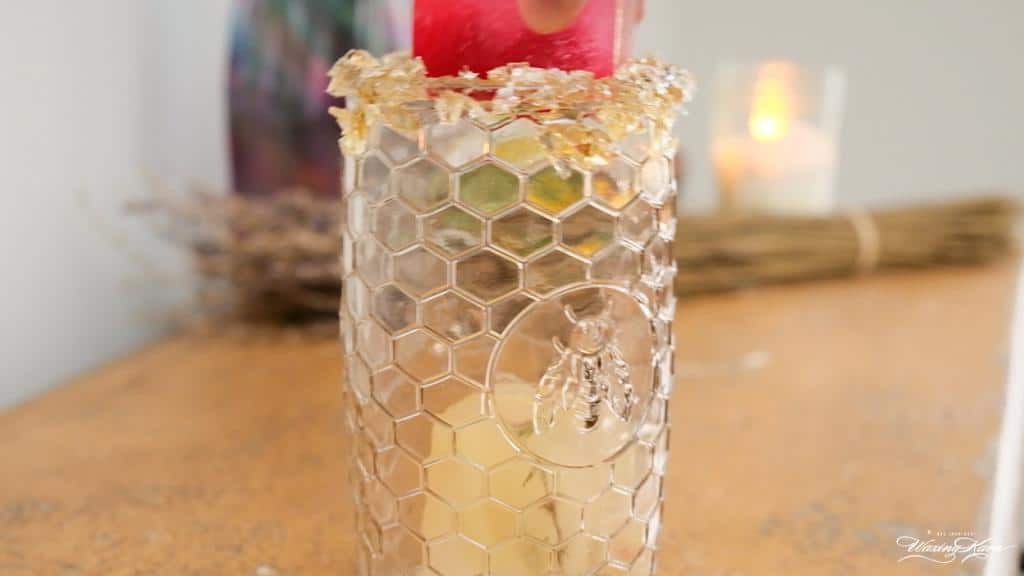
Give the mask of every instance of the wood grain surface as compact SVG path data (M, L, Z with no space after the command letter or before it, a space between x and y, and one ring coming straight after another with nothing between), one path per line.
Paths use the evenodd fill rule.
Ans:
M946 566L900 559L897 536L942 531L975 531L985 526L995 440L999 426L1014 268L1004 266L982 270L933 272L772 289L686 302L680 306L677 326L679 371L672 408L673 439L659 573L706 575L980 574L981 561ZM340 417L341 352L335 343L177 337L0 415L0 574L5 576L238 575L273 576L349 574L352 515L345 476L347 448Z

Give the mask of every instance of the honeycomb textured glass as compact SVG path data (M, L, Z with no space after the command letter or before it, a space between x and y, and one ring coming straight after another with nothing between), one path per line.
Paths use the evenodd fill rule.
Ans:
M423 233L425 241L448 256L457 256L466 251L481 244L483 233L483 223L479 218L456 206L450 206L423 218Z
M389 159L395 164L402 164L418 154L418 147L415 134L405 135L386 126L382 126L378 134L378 140L379 146L385 157Z
M520 258L526 258L551 245L554 240L555 223L549 218L526 207L517 207L494 219L491 225L491 240L492 244L501 248Z
M528 203L549 214L558 215L581 200L584 194L584 184L583 175L577 171L573 171L567 176L560 175L554 167L546 167L535 174L528 180L526 199Z
M494 156L521 170L527 170L536 165L544 159L546 153L539 139L539 131L537 125L528 119L520 118L497 130L492 134Z
M463 119L452 124L442 123L430 125L426 128L428 149L433 156L442 160L449 166L457 168L482 156L486 149L488 137L483 130L476 126L471 121Z
M600 203L612 209L617 210L622 208L637 195L635 168L628 162L620 158L616 158L609 162L607 166L600 169L593 175L592 182L593 196Z
M426 159L420 159L409 165L397 170L393 180L393 185L398 196L419 212L426 212L441 205L448 199L450 192L449 176L445 168L436 162Z
M365 151L348 159L357 172L345 195L343 323L345 327L347 407L357 508L357 574L368 576L605 575L650 576L654 572L668 444L667 402L672 383L673 258L671 241L676 228L673 159L649 151L647 136L630 136L612 146L616 155L592 170L552 165L540 141L541 119L522 116L485 125L465 118L451 124L432 119L413 132L381 124L372 127Z
M415 216L413 212L397 199L391 199L375 209L374 220L374 229L376 238L387 247L392 250L400 250L410 245L415 241L417 232Z
M378 203L384 200L389 193L389 186L390 166L378 155L368 155L360 160L357 181L358 188L371 203Z
M613 216L588 204L567 217L562 226L562 243L573 252L580 256L587 257L593 256L611 243L615 236L615 224Z
M464 204L485 215L490 215L515 203L519 196L519 182L518 177L506 170L494 164L487 163L465 173L459 178L459 200Z

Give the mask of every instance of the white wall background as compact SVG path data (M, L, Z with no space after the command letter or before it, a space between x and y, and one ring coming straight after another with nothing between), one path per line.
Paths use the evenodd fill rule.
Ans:
M147 342L166 328L167 319L189 284L182 263L152 233L150 225L125 216L122 203L146 190L148 173L176 182L190 177L221 185L226 174L221 90L226 2L205 0L97 0L91 1L37 0L4 4L0 11L0 68L5 76L0 101L4 119L0 135L0 248L2 288L0 306L0 406L16 401Z
M121 202L146 187L146 174L176 185L195 181L222 187L227 179L223 96L228 0L33 0L0 7L0 68L6 75L0 97L4 120L0 135L0 256L3 260L0 308L0 407L18 400L134 348L163 333L166 317L189 284L183 264L153 236L149 226L123 216ZM638 53L652 51L692 69L704 87L682 128L690 169L685 204L700 208L714 204L706 145L715 63L730 59L790 58L813 64L840 64L848 74L848 96L839 185L840 203L850 205L946 197L992 185L1024 190L1024 41L1018 30L1024 19L1024 3L1019 0L864 0L857 2L722 0L708 1L648 0L647 18L638 35Z

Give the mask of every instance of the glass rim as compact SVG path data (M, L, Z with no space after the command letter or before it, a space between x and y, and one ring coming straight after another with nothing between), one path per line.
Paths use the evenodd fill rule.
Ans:
M623 64L610 76L597 77L591 72L536 68L523 64L512 64L493 69L483 76L468 72L452 77L429 77L421 60L406 52L394 53L377 58L363 50L352 50L331 68L328 94L346 99L345 108L333 107L329 110L342 128L342 150L347 153L362 153L371 126L381 122L403 129L418 128L423 112L435 112L442 123L455 123L465 117L487 124L505 117L528 116L537 119L551 138L552 155L583 164L601 163L606 156L608 142L649 128L657 147L671 145L673 123L693 94L693 79L681 68L653 58L633 59Z

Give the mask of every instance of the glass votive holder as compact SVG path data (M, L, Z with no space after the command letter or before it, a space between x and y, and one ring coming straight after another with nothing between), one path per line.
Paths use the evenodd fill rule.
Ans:
M342 233L344 298L341 308L357 525L356 574L372 576L439 575L653 574L668 447L667 405L671 390L675 207L671 122L690 87L681 71L646 60L627 64L611 79L510 65L481 77L426 78L418 62L400 54L379 59L355 51L338 63L333 77L347 108L333 111L347 130L342 144L347 168L343 202L347 215Z
M835 204L835 176L838 165L838 146L841 124L845 83L843 73L834 67L813 69L784 61L771 61L758 64L726 64L719 71L712 121L712 152L721 210L735 213L820 214L832 211Z

